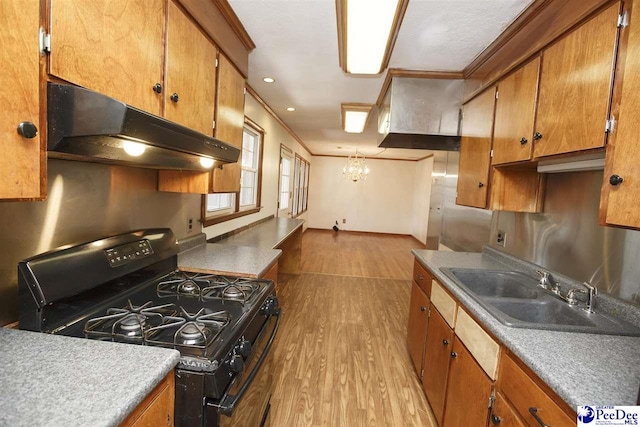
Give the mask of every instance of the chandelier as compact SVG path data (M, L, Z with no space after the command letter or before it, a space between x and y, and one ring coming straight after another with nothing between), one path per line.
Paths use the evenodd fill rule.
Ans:
M361 180L366 180L367 177L370 171L366 163L366 158L362 155L358 156L358 151L356 150L355 156L349 156L346 164L343 169L343 177L351 180L354 182Z

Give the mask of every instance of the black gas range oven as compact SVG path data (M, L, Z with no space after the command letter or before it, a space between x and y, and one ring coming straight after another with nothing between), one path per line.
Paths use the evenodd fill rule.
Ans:
M182 354L176 372L175 422L177 426L259 426L268 424L272 383L271 348L278 329L280 312L273 283L269 281L182 272L177 269L178 246L171 229L146 229L54 250L20 262L18 266L19 310L20 328L48 333L93 339L177 349Z

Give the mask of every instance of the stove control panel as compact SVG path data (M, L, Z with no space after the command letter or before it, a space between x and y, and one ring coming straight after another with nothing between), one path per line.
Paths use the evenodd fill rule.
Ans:
M139 241L104 250L104 252L111 267L118 267L129 263L135 260L149 256L153 254L153 250L148 240L144 239Z

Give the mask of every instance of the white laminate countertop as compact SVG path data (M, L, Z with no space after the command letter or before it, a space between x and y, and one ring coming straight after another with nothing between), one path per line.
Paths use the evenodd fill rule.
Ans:
M570 406L575 410L578 405L636 405L640 381L640 337L601 335L508 327L502 324L454 282L442 272L439 268L466 268L500 270L518 270L511 265L500 262L500 259L485 253L464 253L423 250L412 250L418 261L432 272L437 280L445 286L479 322L517 356Z
M175 350L60 336L28 331L0 328L0 426L18 427L23 426L117 426L129 415L175 366L179 359L179 352Z

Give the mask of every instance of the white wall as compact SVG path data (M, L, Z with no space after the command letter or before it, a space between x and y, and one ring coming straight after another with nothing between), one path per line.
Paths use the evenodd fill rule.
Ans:
M427 228L429 216L429 212L431 192L432 175L434 158L430 157L416 163L416 169L414 185L414 191L413 210L411 234L420 242L426 244L427 236Z
M261 202L262 208L260 212L220 223L203 229L208 239L236 229L272 215L276 215L277 209L280 150L280 143L285 145L309 161L312 161L310 153L295 140L253 96L247 93L245 103L245 115L265 130L264 140ZM302 219L306 219L308 212L297 217Z
M338 219L340 229L346 230L402 234L413 234L413 215L417 165L423 162L366 159L371 171L367 180L355 183L342 177L342 170L346 162L347 158L314 156L310 172L308 224L311 228L330 229ZM426 165L420 165L420 174L427 174ZM426 182L430 186L430 170ZM426 219L424 220L425 234L426 240ZM346 224L341 223L344 217Z

